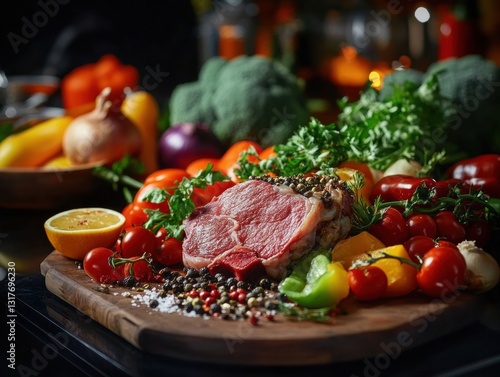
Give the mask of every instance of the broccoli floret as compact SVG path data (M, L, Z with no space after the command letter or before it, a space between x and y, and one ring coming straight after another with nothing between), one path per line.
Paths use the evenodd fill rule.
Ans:
M242 56L229 61L218 57L207 60L201 68L198 81L179 85L173 92L169 104L171 111L171 124L186 121L202 121L208 124L219 139L228 145L240 140L247 139L254 140L264 147L283 143L292 135L299 125L307 123L309 115L304 98L296 77L279 63L267 58L255 56Z
M427 71L426 76L438 71L438 77L441 93L446 97L451 99L456 113L448 119L451 130L449 134L449 143L457 146L457 150L469 156L479 155L485 153L500 153L500 113L498 107L500 103L500 68L492 62L477 55L468 56L440 61L431 65Z
M424 79L424 73L415 69L405 69L407 70L396 71L388 75L384 79L384 83L379 93L379 100L383 101L390 97L391 97L394 87L398 85L403 85L407 82L415 83L418 87L423 83Z

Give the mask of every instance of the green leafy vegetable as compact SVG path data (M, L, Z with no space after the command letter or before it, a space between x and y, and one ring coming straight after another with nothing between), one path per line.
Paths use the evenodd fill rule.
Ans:
M212 171L212 165L208 165L205 169L199 173L195 177L183 178L171 194L165 189L154 189L143 199L155 203L161 203L168 199L169 213L165 213L159 210L153 210L149 209L145 210L149 218L143 226L151 230L156 233L163 226L169 235L182 240L184 227L181 223L195 210L195 205L191 198L194 188L205 188L209 185L229 179L228 177L216 171Z
M276 156L261 161L257 164L248 163L247 159L248 155L253 155L258 157L254 151L250 151L241 155L239 161L240 168L235 170L236 174L242 179L246 179L253 175L256 176L268 173L272 173L279 176L289 176L297 174L304 174L318 168L322 169L326 169L334 167L347 159L347 150L343 143L343 137L340 132L334 124L324 125L315 118L311 118L309 122L306 126L302 126L289 138L285 144L276 145L274 148Z
M436 153L443 154L438 142L447 132L446 114L442 113L447 101L440 93L437 75L432 75L420 85L410 81L394 86L393 90L388 97L383 100L378 99L378 92L372 88L368 88L363 91L359 100L350 104L345 97L339 104L341 110L338 120L338 126L343 138L343 145L348 149L347 153L350 160L367 163L371 167L383 171L399 159L415 160L425 166L431 161L435 162L437 158Z

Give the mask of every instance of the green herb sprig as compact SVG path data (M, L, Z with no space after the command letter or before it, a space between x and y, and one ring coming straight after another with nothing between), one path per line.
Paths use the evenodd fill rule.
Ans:
M171 237L182 239L184 227L181 223L195 210L195 205L191 198L195 188L204 188L217 182L225 181L230 178L217 171L213 171L213 166L209 163L204 170L199 172L196 176L188 178L184 177L173 190L166 188L157 188L152 190L143 200L155 203L161 203L168 200L169 214L158 210L145 209L149 219L142 225L149 229L156 233L159 229L163 227Z

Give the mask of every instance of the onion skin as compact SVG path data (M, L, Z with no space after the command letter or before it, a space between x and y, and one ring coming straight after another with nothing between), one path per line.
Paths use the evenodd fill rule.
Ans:
M465 258L467 267L466 276L466 283L469 290L477 294L486 292L494 288L500 280L500 268L496 260L493 256L482 249L476 246L474 241L464 241L458 244L459 251Z
M114 107L109 98L111 92L110 88L105 88L96 99L96 106L94 110L88 113L75 118L69 126L65 133L63 140L63 151L72 164L101 163L110 163L119 160L128 154L134 155L140 152L141 146L141 135L134 123L121 112L119 107Z
M218 159L224 154L224 146L205 123L191 123L187 122L174 124L160 135L158 143L158 149L161 168L176 168L185 169L192 162L201 158L211 158Z

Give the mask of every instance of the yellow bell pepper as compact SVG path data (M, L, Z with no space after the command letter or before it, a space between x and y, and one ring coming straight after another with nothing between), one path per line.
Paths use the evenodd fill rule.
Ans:
M356 235L339 241L332 250L332 261L341 263L348 270L351 266L353 261L359 259L361 254L367 253L379 249L386 247L382 242L368 232L364 231Z
M0 168L27 167L37 167L42 165L49 160L62 152L62 141L65 132L73 118L68 116L62 116L49 119L33 126L21 132L9 136L0 143Z
M142 140L142 146L139 158L144 165L146 175L158 170L158 132L159 106L153 95L145 91L136 91L128 94L122 104L121 111L136 125L140 132Z
M395 297L407 295L415 290L418 285L416 276L418 271L415 267L395 259L388 258L384 259L380 259L371 265L381 268L385 272L388 279L388 286L384 297ZM392 246L376 250L370 253L371 257L376 258L384 256L384 253L393 256L409 259L411 259L403 245L396 245Z

